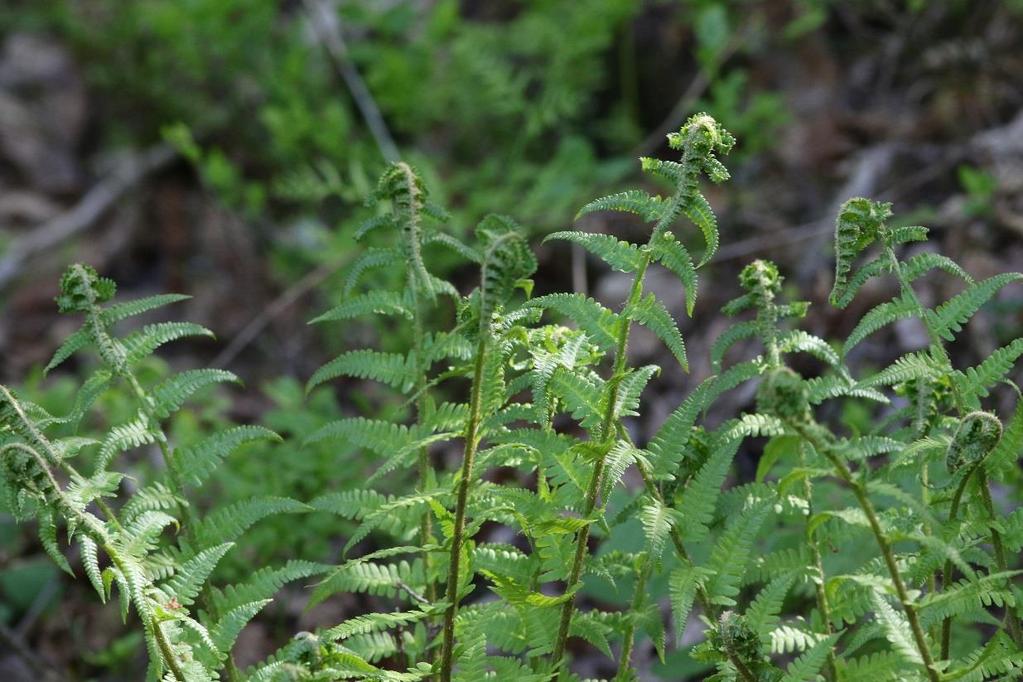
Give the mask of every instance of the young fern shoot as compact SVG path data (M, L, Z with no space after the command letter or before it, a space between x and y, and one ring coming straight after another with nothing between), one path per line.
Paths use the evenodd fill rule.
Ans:
M603 411L598 427L591 434L596 451L591 454L593 464L580 513L591 523L603 487L608 453L615 447L620 392L628 376L627 350L631 326L634 322L647 327L663 341L684 369L688 367L683 339L665 306L652 294L644 296L644 277L651 263L658 260L680 277L685 288L688 312L692 312L696 294L696 268L711 260L719 241L714 213L699 188L700 176L706 174L714 183L728 179L728 172L715 155L729 153L735 139L709 115L697 114L689 119L678 132L668 136L670 148L682 152L679 162L643 158L643 170L672 182L675 191L667 200L635 190L598 199L582 209L579 215L597 211L614 210L636 213L654 225L646 245L637 247L610 236L570 232L551 235L548 239L566 239L582 245L616 269L632 274L632 285L620 314L611 313L592 300L579 296L554 295L536 300L534 304L556 310L571 318L586 332L595 331L594 340L608 350L613 364L610 377L604 384ZM695 266L689 253L668 229L683 215L690 219L703 234L707 248L700 262ZM576 533L575 550L566 585L570 593L578 589L587 553L589 527L588 523ZM552 654L555 671L561 668L574 610L574 598L570 595L562 607L559 627Z

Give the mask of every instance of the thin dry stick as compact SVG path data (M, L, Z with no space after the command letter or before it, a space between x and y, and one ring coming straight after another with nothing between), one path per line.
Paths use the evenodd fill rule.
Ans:
M377 104L361 76L349 58L337 15L327 3L322 0L305 0L304 2L313 28L319 40L329 54L361 113L381 153L388 162L397 162L400 158L400 154Z
M242 329L232 340L210 363L211 367L228 367L237 357L263 330L270 322L280 315L298 300L348 263L350 259L346 257L324 263L307 274L301 279L283 291Z
M20 275L33 257L46 252L72 237L88 229L131 189L147 176L170 163L176 157L176 153L169 145L160 144L144 152L129 157L120 164L106 177L90 189L70 210L35 228L27 235L16 240L9 246L0 262L0 290Z

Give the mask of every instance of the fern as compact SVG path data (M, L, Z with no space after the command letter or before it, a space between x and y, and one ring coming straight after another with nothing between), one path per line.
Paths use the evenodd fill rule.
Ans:
M354 233L363 253L350 265L340 297L313 322L346 325L356 318L389 337L381 347L343 347L307 381L309 406L270 419L293 441L268 470L291 466L308 446L331 453L331 469L301 481L311 501L271 496L220 499L219 471L245 462L233 454L250 443L283 440L266 426L229 424L189 408L206 392L238 378L224 370L196 368L155 378L147 358L168 342L211 333L191 323L156 321L121 336L120 322L186 298L173 294L115 303L116 285L87 266L72 266L62 280L57 306L84 321L58 348L46 370L89 352L98 359L65 414L52 414L11 389L0 388L0 504L19 520L36 523L39 546L65 572L81 571L102 602L114 601L145 643L151 680L483 680L575 681L572 656L586 647L605 657L618 681L639 679L637 656L667 658L683 642L711 680L1014 680L1023 668L1018 551L1023 544L1023 515L996 505L990 481L1014 483L1023 436L1023 402L1002 419L1012 393L993 390L1011 381L1023 344L1012 339L970 368L953 365L955 336L1000 290L1023 277L1010 272L977 282L953 260L923 249L904 257L905 245L927 239L926 228L890 226L891 206L856 197L842 206L836 222L833 305L847 307L873 278L892 278L899 290L859 317L846 339L823 340L803 328L809 302L792 299L777 265L757 259L739 271L740 294L719 311L733 320L706 351L713 374L691 388L651 434L646 429L654 378L686 368L691 351L670 311L676 305L646 290L649 267L657 263L679 279L688 316L696 309L699 272L719 247L717 220L699 184L728 178L720 159L735 142L710 116L698 113L668 138L676 159L643 159L642 169L670 186L664 197L633 190L594 200L579 212L626 211L651 224L646 242L633 244L612 235L564 230L547 238L576 244L628 277L628 295L614 311L585 295L556 291L531 299L535 258L520 228L508 216L486 216L467 241L444 230L447 218L412 167L400 162L386 167L369 200L370 217ZM254 670L239 671L230 652L242 631L286 588L314 605L337 600L346 618L294 637ZM255 568L231 584L218 584L233 553L247 558L248 532L270 516L316 514L288 527L312 546L336 547L341 558L301 557ZM863 371L853 351L869 336L910 317L924 326L928 346ZM373 413L339 415L323 385L336 379L374 380ZM679 368L630 364L630 342L637 324L661 339ZM478 269L478 285L466 294L434 272L433 252L442 249ZM929 275L955 277L962 292L929 308L914 289ZM694 259L687 234L673 232L683 219L703 251ZM154 466L136 466L142 453L155 455ZM666 642L667 608L676 637Z

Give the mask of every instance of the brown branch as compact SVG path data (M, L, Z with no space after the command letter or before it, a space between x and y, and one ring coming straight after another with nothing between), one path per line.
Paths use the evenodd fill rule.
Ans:
M330 56L347 87L370 131L383 157L389 162L397 162L401 156L376 102L358 71L350 60L336 13L324 0L303 0L317 38Z
M90 189L74 207L57 217L35 228L29 233L13 242L0 260L0 289L4 288L20 275L32 258L53 248L70 238L88 229L131 189L148 175L165 166L176 157L176 153L169 145L160 144L144 152L129 157L105 178Z

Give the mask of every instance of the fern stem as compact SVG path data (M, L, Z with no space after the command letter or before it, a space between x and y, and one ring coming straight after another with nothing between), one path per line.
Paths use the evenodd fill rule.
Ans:
M898 280L902 294L910 299L917 311L918 316L925 328L930 342L930 348L938 353L949 371L953 369L951 359L945 347L941 337L934 328L932 324L929 310L923 306L903 271L902 266L890 245L885 248L891 262L893 270ZM963 400L958 386L954 380L951 384L951 392L957 408L961 415L964 411Z
M729 649L725 648L726 656L736 669L742 679L746 682L758 682L757 677L741 659L741 658Z
M616 341L613 371L610 380L609 394L599 433L601 442L607 441L613 431L614 409L621 380L625 371L628 341L632 322L624 315L621 320ZM556 674L561 668L573 613L575 597L573 593L565 602L562 609L558 632L552 654L553 669ZM582 513L584 519L589 519L596 507L604 474L606 459L606 452L596 460L588 485ZM577 532L575 553L566 586L569 591L575 589L580 581L589 537L589 523ZM623 309L627 309L639 301L642 294L645 273L650 263L649 251L645 251L632 283L632 287Z
M834 632L831 620L830 606L824 585L825 574L818 541L807 525L805 541L810 548L814 568L817 573L815 584L816 599L823 623L825 634L830 636ZM803 477L804 493L808 504L807 517L813 517L812 486L809 477ZM832 648L828 653L827 660L829 679L834 680L838 679L835 654ZM805 447L801 444L800 449L800 466L805 467Z
M417 377L415 407L417 423L421 422L426 405L427 380L425 364L422 351L424 340L422 314L413 276L410 273L409 284L412 299L411 304L413 319L413 339ZM418 474L420 491L428 488L431 465L428 448L424 446L419 449L418 458ZM431 577L431 553L425 549L422 554L423 567L426 580L426 597L431 603L436 601L436 586ZM420 539L424 547L429 544L432 536L432 523L431 512L428 508L423 514L420 524Z
M691 569L694 564L684 545L683 539L677 526L673 524L670 529L669 535L677 557L681 563ZM655 484L649 471L643 463L637 463L637 467L641 474L647 493L661 504L665 505L664 497ZM717 611L702 585L697 585L696 592L696 598L707 617L713 619L718 617Z
M464 453L458 489L449 565L449 572L445 595L445 599L449 601L445 614L443 626L441 660L441 682L450 682L452 676L455 620L458 608L458 589L461 553L464 541L465 520L468 492L473 473L473 465L478 444L481 415L483 370L488 346L489 333L482 331L476 351L470 401L470 411L465 436Z
M956 521L964 492L975 467L971 467L960 482L953 496L949 514L949 523ZM940 657L942 661L949 658L952 618L947 616L942 622L941 629ZM946 559L942 574L942 589L948 589L952 580L953 565L950 559Z
M909 623L914 640L930 682L940 682L941 678L934 665L934 660L914 605L911 601L889 541L882 529L875 509L863 485L855 479L851 471L845 463L823 439L802 425L789 422L791 426L819 452L827 458L845 484L851 489L867 519L895 587L897 596Z
M181 682L187 682L187 678L174 657L173 651L168 640L159 623L152 619L150 626L152 629L162 655L167 665L175 679Z
M993 523L997 518L985 470L982 464L978 466L977 476L984 510L990 521L989 527L991 541L993 548L997 567L1002 573L1009 570L1005 549L1001 534L995 527ZM1011 604L1006 604L1005 620L1011 637L1017 646L1023 646L1023 636L1019 619Z
M616 682L628 682L631 669L631 657L634 644L635 619L643 605L646 591L646 584L653 566L653 561L649 554L645 554L642 560L642 566L638 574L636 581L633 600L630 606L629 618L623 638L623 644L617 673L615 678Z

